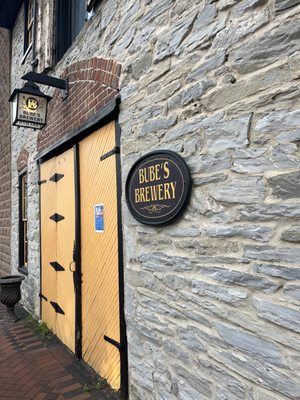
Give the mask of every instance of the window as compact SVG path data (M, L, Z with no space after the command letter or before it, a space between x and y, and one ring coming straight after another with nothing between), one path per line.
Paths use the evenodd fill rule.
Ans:
M28 253L27 230L27 174L25 173L19 177L19 268L26 271L27 267L28 257Z
M56 63L60 60L67 50L71 45L79 33L83 26L85 22L86 14L86 0L57 0L56 5Z
M24 40L24 55L32 46L33 41L34 21L34 0L26 0L25 3L25 19Z

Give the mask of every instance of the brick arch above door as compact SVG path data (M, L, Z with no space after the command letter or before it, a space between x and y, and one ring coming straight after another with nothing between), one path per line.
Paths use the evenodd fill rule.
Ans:
M26 149L22 149L18 157L17 162L17 171L20 172L26 168L27 168L29 155L28 151Z
M91 59L78 61L68 66L64 71L61 78L69 80L69 90L68 97L62 101L62 91L57 89L53 92L53 97L48 106L48 118L46 127L40 131L37 141L37 147L39 154L85 124L89 119L119 95L119 80L121 72L121 65L113 60L108 60L100 58L93 58Z

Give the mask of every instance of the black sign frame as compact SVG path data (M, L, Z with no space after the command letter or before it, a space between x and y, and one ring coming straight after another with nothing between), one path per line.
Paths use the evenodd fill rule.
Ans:
M192 181L189 169L183 158L175 152L168 150L158 150L147 153L136 161L131 168L128 174L125 187L126 202L130 212L135 219L143 224L155 226L160 225L166 225L175 221L182 213L188 204L190 197L192 185ZM134 188L132 188L132 184L135 177L141 167L153 161L158 161L163 162L170 162L173 164L173 168L178 169L178 176L182 177L180 183L182 186L179 198L172 210L165 215L150 216L142 215L135 207L132 200L131 195ZM155 206L154 204L152 207L152 213Z

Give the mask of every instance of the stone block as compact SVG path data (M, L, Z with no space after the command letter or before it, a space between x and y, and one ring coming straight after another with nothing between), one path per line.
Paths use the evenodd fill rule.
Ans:
M253 298L253 305L257 308L259 317L271 322L284 328L288 330L291 330L295 332L300 332L300 313L298 310L267 301L259 298Z
M232 18L225 28L220 31L216 36L213 42L212 48L223 49L228 50L232 46L237 43L247 35L252 34L260 28L268 23L270 18L270 14L268 10L259 11L255 10L248 14L247 19L241 20L237 18Z
M231 52L229 56L229 60L234 70L238 71L240 74L244 74L252 72L278 61L278 59L288 55L298 50L298 40L300 32L300 27L299 18L296 17L290 20L287 20L276 29L273 29L263 35L256 40L255 36L253 41L249 43L249 41Z
M235 288L226 288L220 285L210 284L204 281L197 279L192 279L191 282L192 289L192 293L196 294L199 296L206 296L228 304L236 304L240 303L245 300L248 296L247 292L239 290Z
M300 253L300 249L294 248L283 248L272 246L258 246L244 245L244 256L251 259L255 259L265 261L273 261L280 262L284 261L290 263L295 263L299 262Z
M132 65L132 77L137 80L139 80L143 74L145 74L152 64L152 56L150 52L143 54L142 55L142 56L136 60L134 62Z
M263 179L259 177L246 177L243 179L235 179L231 181L227 181L221 186L217 187L209 192L212 197L216 200L221 202L232 203L244 203L249 204L257 202L263 201L265 196L265 187Z
M202 186L213 183L221 182L226 180L227 179L227 175L223 173L219 173L217 174L206 176L198 176L193 178L193 185L196 186Z
M300 285L292 284L286 284L284 288L284 293L286 297L296 300L298 302L300 301ZM300 303L296 303L298 304Z
M300 172L296 171L298 172L293 172L279 175L272 177L268 179L268 185L271 187L273 195L280 198L285 199L295 198L300 197Z
M178 330L178 337L183 346L189 349L194 353L195 352L205 352L206 350L204 345L199 334L199 330L195 327L191 325L189 325L185 327L180 327Z
M198 79L200 79L210 72L215 70L219 67L224 63L226 58L225 54L226 53L221 51L216 54L210 57L203 63L199 66L191 71L185 80L189 83L194 81L198 81Z
M276 140L279 142L296 142L300 141L300 129L296 129L294 130L283 132L278 135L277 134Z
M223 225L219 224L217 225L210 226L203 228L203 234L212 237L242 237L251 239L265 242L270 240L272 236L272 229L268 227L264 227L253 225Z
M197 395L197 399L202 400L206 400L211 398L212 394L212 383L210 380L200 376L199 374L195 374L191 373L191 370L188 370L179 365L173 365L177 373L177 380L183 383L179 383L182 387L181 392L182 394L180 400L186 400L195 399L194 397L189 397L192 396Z
M300 225L292 225L292 226L282 232L281 236L281 240L289 242L300 242Z
M250 124L251 114L247 114L249 115L244 115L236 119L228 120L223 120L213 126L208 127L205 131L205 136L207 143L208 151L212 152L216 152L221 151L228 149L241 148L245 147L248 143L248 135Z
M198 100L210 89L216 85L216 83L210 79L208 79L200 82L188 88L183 90L177 94L175 95L169 100L168 105L169 109L172 110L175 108L178 108L186 106L192 102L194 102Z
M168 31L162 32L158 39L156 46L156 53L154 57L154 62L158 63L157 62L164 59L166 57L171 55L175 53L176 49L178 48L180 44L188 33L197 15L197 10L193 10L192 12L178 20Z
M151 271L162 272L166 273L169 271L181 271L188 270L192 269L192 265L190 260L186 257L182 257L170 255L162 252L155 252L151 253L145 254L140 257L140 261L143 269Z
M255 263L253 266L253 270L258 273L260 273L277 278L281 278L287 280L299 280L300 278L300 268L294 267L289 267L281 265L267 264L261 264Z
M296 128L300 126L300 110L298 109L293 111L285 110L275 111L271 112L259 119L256 123L254 127L255 131L267 133L268 132L280 132Z
M248 102L252 95L259 96L261 92L269 88L273 88L276 86L281 86L289 82L292 83L299 76L300 70L300 63L296 56L294 57L290 57L288 63L263 70L253 75L239 79L234 85L224 86L210 93L208 93L201 99L201 103L207 112L212 112L217 110L221 110L230 106L237 112L241 112L241 104L235 104L240 101L244 103L247 98L246 106L246 110L249 111L249 106ZM271 99L269 95L261 103L262 108ZM255 107L257 107L257 99L256 103Z
M264 148L256 149L239 149L234 152L232 170L239 173L262 173L268 171L294 168L298 168L300 164L298 157L291 155L297 151L297 146L293 144L288 144L286 145L282 144L273 147L271 156L268 155L268 149Z
M201 273L214 279L220 282L224 282L226 284L230 284L234 285L243 286L253 290L260 290L264 292L274 292L278 290L282 285L271 280L254 275L242 271L225 269L225 268L210 267L206 267L200 266L199 269Z
M231 166L231 154L227 151L219 152L215 154L195 155L190 156L186 160L188 165L190 169L193 174L208 173L219 171L229 170Z
M298 0L275 0L275 12L278 13L285 10L289 9L300 4L300 1Z
M254 220L263 221L271 221L278 220L286 218L300 218L300 203L290 203L284 204L280 203L276 204L272 203L271 204L255 205L251 205L244 207L238 208L238 213L241 220L256 221Z
M212 44L213 39L217 34L219 32L225 27L226 21L226 17L221 17L218 19L214 19L212 20L208 19L206 23L202 25L198 24L196 20L192 31L188 38L183 42L182 46L178 49L178 53L182 52L183 55L188 54L192 51L196 49L204 49L209 48ZM203 20L202 16L199 21Z
M278 393L292 399L300 396L300 386L299 381L296 376L289 371L283 372L274 368L267 367L262 363L254 358L249 356L226 351L220 352L212 351L211 356L216 360L245 378L250 381L258 383L274 392Z
M284 368L287 367L286 363L281 353L279 346L274 344L271 342L252 334L250 334L235 327L222 324L223 323L214 323L215 327L218 333L226 343L236 349L253 357L257 360L261 361L263 365L270 364L280 368Z
M148 121L142 126L140 135L143 136L147 134L156 132L161 130L165 130L175 125L177 120L177 116L170 116L172 117L164 118L156 118Z

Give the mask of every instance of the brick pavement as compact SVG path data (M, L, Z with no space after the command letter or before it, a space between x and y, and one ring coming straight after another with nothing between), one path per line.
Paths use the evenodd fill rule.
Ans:
M76 360L72 354L60 343L55 339L49 344L44 342L26 325L24 318L16 323L6 321L5 316L6 311L4 306L0 303L0 400L62 400L66 399L79 400L89 399L116 400L121 398L114 392L82 363ZM97 386L99 390L86 393L83 389L85 385L89 388ZM17 312L23 314L20 308Z

